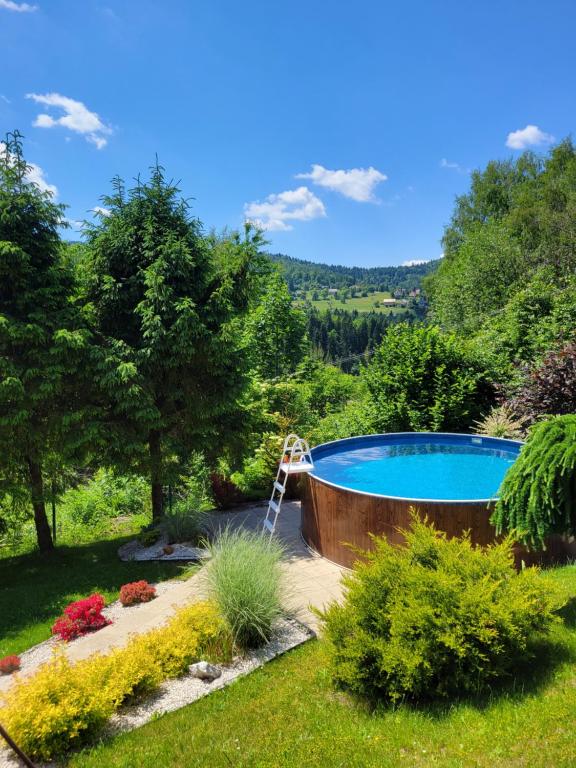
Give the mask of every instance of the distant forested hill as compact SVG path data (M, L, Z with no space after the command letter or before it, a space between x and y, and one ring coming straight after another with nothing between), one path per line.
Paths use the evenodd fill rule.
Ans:
M393 291L400 288L410 290L420 287L423 278L435 271L439 263L437 260L414 266L397 266L368 268L321 264L298 259L281 254L270 254L270 258L275 262L281 264L291 293L301 290L306 291L324 287L331 288L346 288L357 285L360 289L369 288L379 291Z

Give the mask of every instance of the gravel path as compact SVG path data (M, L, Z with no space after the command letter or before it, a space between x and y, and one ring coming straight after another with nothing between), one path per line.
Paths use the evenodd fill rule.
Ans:
M55 649L59 647L72 647L75 641L65 643L55 636L19 654L21 661L21 673L26 674L32 672L40 665L50 660ZM126 611L130 611L130 616L135 616L145 603L139 604L126 608L117 600L106 606L101 613L114 622L126 615ZM180 584L181 580L169 580L155 584L157 597L167 594ZM11 683L10 677L0 676L0 700L3 691L7 689Z

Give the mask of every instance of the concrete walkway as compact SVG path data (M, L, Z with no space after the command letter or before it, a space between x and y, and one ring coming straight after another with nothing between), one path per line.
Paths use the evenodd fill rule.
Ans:
M308 550L300 536L300 502L284 502L277 527L277 535L285 547L285 555L282 565L284 574L285 606L290 614L314 630L318 631L318 619L311 611L310 607L321 608L341 595L340 579L343 569ZM78 661L98 652L104 653L113 648L124 646L133 635L146 632L163 624L182 606L206 597L206 588L203 569L186 580L172 582L169 588L150 602L124 609L112 624L96 632L77 639L69 644L60 644L70 661ZM227 525L259 531L266 509L265 505L257 505L243 510L219 515L212 517L212 528L217 529ZM28 675L45 660L27 663L24 655L21 675ZM14 676L0 676L0 693L9 688Z

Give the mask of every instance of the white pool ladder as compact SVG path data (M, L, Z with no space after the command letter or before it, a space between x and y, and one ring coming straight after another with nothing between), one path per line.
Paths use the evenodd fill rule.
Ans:
M268 505L266 516L263 522L263 532L269 531L271 537L274 534L289 475L311 472L314 466L309 447L307 441L292 433L287 436L285 440L276 478L273 484L272 493Z

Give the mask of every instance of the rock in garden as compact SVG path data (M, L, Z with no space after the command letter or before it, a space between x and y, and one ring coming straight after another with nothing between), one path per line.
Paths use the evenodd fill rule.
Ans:
M221 669L205 661L201 661L190 665L189 669L190 675L205 681L210 682L221 676Z

